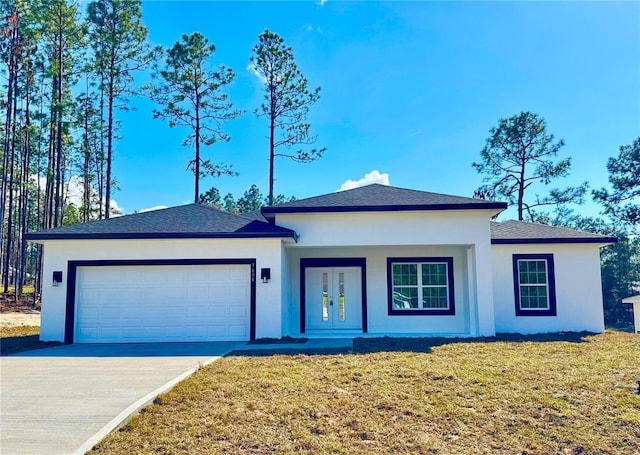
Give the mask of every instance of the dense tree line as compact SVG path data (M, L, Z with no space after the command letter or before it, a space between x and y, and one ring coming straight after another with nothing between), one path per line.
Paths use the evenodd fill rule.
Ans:
M204 157L201 148L231 139L223 129L224 123L243 114L244 110L234 108L224 90L234 79L233 71L225 66L213 67L211 61L215 48L201 33L185 35L170 48L152 47L148 41L148 31L142 23L141 0L94 0L84 4L76 0L0 0L0 54L3 78L0 93L1 192L0 203L0 283L4 294L12 285L18 299L26 281L32 281L39 295L40 248L25 241L25 232L57 227L66 224L109 218L115 211L111 194L118 184L113 172L114 151L119 137L120 122L119 113L130 109L132 97L144 95L156 102L154 117L167 120L170 127L183 127L188 131L183 145L194 147L194 157L187 165L194 174L194 201L201 198L199 180L206 175L236 174L230 165L217 164ZM288 109L272 114L287 120L276 125L295 132L296 141L311 142L305 118L310 105L318 99L318 88L311 94L306 91L306 81L296 67L291 50L278 35L265 31L258 39L261 43L266 35L281 44L279 48L261 49L259 57L279 62L269 85L261 78L268 90L275 90L271 100L274 105ZM229 193L222 202L215 198L218 190L214 188L202 194L203 200L234 212L245 212L266 202L256 186L236 201ZM135 83L135 76L143 71L151 71L153 83L141 87ZM270 196L273 188L273 169L270 165ZM291 107L301 96L305 101ZM284 201L278 197L270 202Z
M278 205L287 202L291 202L296 200L295 196L287 197L281 194L275 196L270 200L269 196L264 196L256 184L254 184L237 199L231 193L227 193L223 198L218 189L214 187L200 195L199 202L231 213L240 214L254 213L259 211L262 207L270 205Z
M119 125L116 112L127 107L127 97L132 91L134 73L150 64L153 58L147 43L147 30L141 23L140 2L131 0L103 0L88 2L86 15L79 8L79 3L63 0L0 1L2 18L0 52L5 76L0 104L2 115L2 183L0 205L2 228L0 232L2 289L6 293L11 283L19 297L25 280L33 277L37 289L40 264L40 252L37 246L27 244L23 235L29 231L58 227L63 224L108 218L112 211L111 192L115 184L112 171L113 153ZM73 193L81 189L79 197Z

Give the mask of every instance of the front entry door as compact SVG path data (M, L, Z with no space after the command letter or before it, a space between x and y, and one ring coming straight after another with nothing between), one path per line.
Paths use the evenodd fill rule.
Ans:
M306 272L305 294L306 310L306 327L310 330L362 330L362 302L361 267L307 267Z

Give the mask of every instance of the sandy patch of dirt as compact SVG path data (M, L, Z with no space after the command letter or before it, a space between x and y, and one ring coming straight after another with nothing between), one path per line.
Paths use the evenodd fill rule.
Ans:
M3 327L31 326L40 326L40 312L34 311L29 313L19 312L4 312L0 313L0 326Z

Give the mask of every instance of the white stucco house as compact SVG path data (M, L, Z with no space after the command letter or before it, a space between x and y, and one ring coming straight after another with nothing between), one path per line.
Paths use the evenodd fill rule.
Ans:
M235 215L206 206L193 204L31 233L27 238L44 246L41 339L71 343L248 340L266 337L437 336L492 336L500 332L538 333L564 331L600 332L604 329L599 249L617 239L578 231L516 221L492 222L491 218L507 208L504 203L377 185L372 185L263 208L259 214Z
M640 333L640 294L632 296L628 297L622 300L622 302L633 305L634 332Z

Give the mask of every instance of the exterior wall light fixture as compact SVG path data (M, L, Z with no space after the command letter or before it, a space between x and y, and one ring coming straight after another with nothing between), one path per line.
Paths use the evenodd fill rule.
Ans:
M62 271L53 271L53 286L56 287L62 282Z
M260 276L263 283L268 283L271 277L271 269L269 268L261 268L261 271Z

